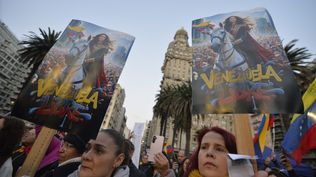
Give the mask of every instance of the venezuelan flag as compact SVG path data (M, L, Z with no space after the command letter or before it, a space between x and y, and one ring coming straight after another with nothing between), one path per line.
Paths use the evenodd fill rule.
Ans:
M316 101L314 100L313 104L308 108L306 112L295 119L288 130L282 143L282 147L285 151L287 154L291 155L294 160L295 160L297 164L300 164L302 159L303 155L312 149L316 148L316 138L315 140L316 134Z
M77 26L70 26L70 25L66 28L68 29L67 34L68 37L74 37L76 36L80 37L84 36L83 33L84 29L85 30L83 27Z
M193 24L192 27L192 29L202 32L206 30L208 27L210 23L208 22L204 22L197 24Z
M316 77L313 82L309 85L308 89L306 90L302 98L304 106L304 111L306 111L306 109L310 107L312 103L316 100ZM293 117L293 118L291 122L292 123L301 115L299 114L295 114Z
M173 152L173 150L171 145L166 143L164 147L164 152L167 154L172 154Z
M209 23L210 22L203 22L201 23L192 25L192 27L199 27L197 28L202 27L208 27Z
M261 158L265 149L266 140L267 134L270 128L273 124L274 120L274 116L269 114L264 114L260 125L258 129L258 133L255 136L253 142L254 140L254 147L256 155L260 156Z

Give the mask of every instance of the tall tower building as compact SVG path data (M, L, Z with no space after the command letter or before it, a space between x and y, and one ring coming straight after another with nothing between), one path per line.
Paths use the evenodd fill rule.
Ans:
M182 28L175 33L174 40L169 44L165 57L164 63L161 69L163 74L163 78L161 82L161 89L171 85L189 84L191 79L192 67L192 49L189 45L188 40L188 33ZM166 127L165 142L172 145L172 141L174 134L174 123L173 125L174 117L168 117ZM176 148L181 146L181 142L177 140L182 138L185 134L176 132L175 137L176 135L174 147ZM159 122L158 126L160 126L160 119L157 123ZM158 128L160 131L160 127Z
M167 86L168 85L183 84L187 84L191 79L192 67L192 49L189 45L188 40L188 35L186 31L182 28L175 33L174 40L169 44L165 57L164 63L161 69L163 73L163 79L161 82L161 88L163 88Z
M177 31L174 37L174 39L169 45L165 57L164 63L162 67L163 77L161 84L161 90L167 86L172 85L187 84L191 81L192 69L192 47L189 46L188 39L188 35L186 31L182 28ZM192 123L190 143L190 150L193 151L196 146L196 140L195 135L196 131L200 129L205 126L219 126L224 128L230 131L234 130L232 122L232 115L213 115L209 114L211 115L195 116L192 117ZM165 142L172 145L173 136L175 136L174 141L174 150L185 149L186 139L185 132L183 131L174 132L173 117L168 117L166 127ZM153 135L157 135L160 134L160 118L154 117L152 121L148 124L151 128L147 135L146 147L150 147L150 141Z
M19 41L3 22L0 21L0 114L7 114L11 111L12 107L16 100L20 92L27 77L31 70L31 68L28 68L26 64L22 64L19 60L20 57L17 51L23 47L18 45Z

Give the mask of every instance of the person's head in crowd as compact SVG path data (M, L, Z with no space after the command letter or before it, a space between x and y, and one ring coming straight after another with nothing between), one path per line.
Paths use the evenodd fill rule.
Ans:
M143 164L147 164L149 162L148 159L148 155L147 154L143 154L141 159L142 163Z
M131 141L127 139L125 139L125 145L127 152L128 158L131 159L134 153L135 149L135 147Z
M184 159L186 158L184 150L179 150L178 155L178 162L182 164Z
M133 144L130 140L126 139L124 141L124 154L125 158L122 164L123 165L129 165L131 162L132 157L135 150L135 148Z
M221 128L217 127L213 127L211 128L204 128L197 133L198 146L193 154L192 154L189 165L188 170L185 176L189 176L190 172L198 172L201 176L206 177L223 177L228 176L227 157L228 159L227 153L232 153L236 154L237 152L236 140L234 135L227 131Z
M67 134L64 138L60 148L59 151L59 163L61 163L70 159L76 158L81 156L85 150L85 143L83 139L77 135L73 134Z
M36 139L35 127L33 126L26 126L25 132L24 133L22 137L21 143L26 146L29 146L33 145Z
M82 156L82 161L79 173L79 177L88 177L95 176L110 177L117 167L121 165L125 158L124 152L125 150L124 144L125 141L123 136L118 132L112 129L104 129L99 132L95 140L91 140L87 143L85 151Z
M18 145L19 144L24 133L25 128L25 124L22 120L10 117L8 117L0 116L0 168L6 160L10 157L14 150Z
M189 158L185 158L183 162L183 170L185 174L187 171L188 166L190 161Z

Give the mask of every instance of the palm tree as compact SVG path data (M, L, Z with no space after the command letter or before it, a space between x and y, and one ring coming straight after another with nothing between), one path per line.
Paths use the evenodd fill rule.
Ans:
M48 28L48 32L44 31L43 29L39 28L40 34L39 36L34 33L35 32L30 32L30 35L24 35L28 38L27 39L20 42L19 45L23 45L25 47L18 51L20 55L21 59L21 62L27 64L29 66L33 65L33 67L29 76L31 76L29 78L33 75L50 49L55 43L57 40L61 32L55 32L55 30L50 30L52 29Z
M169 107L171 106L172 100L172 95L171 95L173 88L172 86L169 86L162 88L158 94L157 93L155 101L157 103L154 105L153 110L155 117L159 117L160 119L160 135L161 135L165 136L166 130L167 119L170 115L170 111Z
M154 107L154 115L161 117L161 134L163 128L164 132L163 135L165 135L166 126L167 118L170 117L174 117L174 137L177 130L182 130L186 132L186 154L189 153L191 133L192 117L191 112L192 112L191 108L192 104L192 90L191 83L184 84L173 86L168 86L163 88L160 93L156 95L156 103Z
M304 94L310 84L314 79L316 75L316 59L312 60L311 58L313 55L304 47L296 47L296 42L299 40L295 39L294 39L284 46L284 49L293 71L300 90L302 96ZM284 124L286 128L287 129L288 129L290 125L290 121L293 115L291 114L283 114L279 116L281 120Z
M174 100L173 105L174 103L173 110L173 114L175 118L174 123L176 125L178 125L178 129L185 132L186 136L185 152L188 156L190 149L191 130L192 124L192 90L191 83L187 83L189 84L184 84L176 86L174 92Z
M301 93L303 94L306 90L311 82L314 80L316 68L316 60L311 60L312 54L304 47L297 47L295 46L297 41L299 40L295 39L294 39L284 46L284 49L289 60L293 71L299 86Z

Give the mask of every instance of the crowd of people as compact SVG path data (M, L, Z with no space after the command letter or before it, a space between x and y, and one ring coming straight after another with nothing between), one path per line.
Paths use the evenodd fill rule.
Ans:
M148 162L148 154L145 152L141 153L141 160L139 167L131 161L135 148L133 144L129 139L125 139L120 133L112 129L104 129L99 132L96 138L85 142L80 136L73 134L67 134L63 137L59 136L54 137L47 151L36 172L35 177L139 177L225 177L230 175L227 161L228 157L228 153L237 154L236 138L233 134L219 127L202 128L197 133L197 137L198 145L191 155L186 155L182 149L177 152L177 159L169 158L167 154L162 151L154 156L154 162ZM0 177L8 177L15 176L29 152L39 132L41 127L37 126L27 126L22 120L14 118L1 117L0 122ZM281 169L280 165L276 162L274 154L265 160L264 167L260 167L254 176L260 177L261 176L277 177L282 176L296 177L296 174L284 153L281 153L281 162L285 169Z

